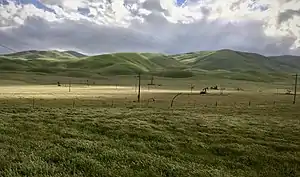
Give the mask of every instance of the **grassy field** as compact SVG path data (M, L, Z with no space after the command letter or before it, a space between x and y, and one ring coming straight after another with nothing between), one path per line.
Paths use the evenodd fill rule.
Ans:
M243 84L245 91L234 91L234 87L226 89L222 95L217 91L211 91L206 95L199 95L199 89L205 86L204 82L198 86L192 94L185 86L191 81L179 81L183 85L175 90L170 90L173 86L147 90L145 85L142 90L141 104L136 102L136 93L134 87L121 87L117 88L96 86L73 86L70 94L67 87L47 86L0 86L0 176L6 177L33 176L39 177L98 176L210 176L218 177L241 176L270 176L275 177L300 176L300 113L299 104L292 105L293 96L276 92L276 87L267 89L264 84L261 84L262 91ZM170 109L170 101L177 92L185 92L177 98ZM232 82L228 86L237 84Z

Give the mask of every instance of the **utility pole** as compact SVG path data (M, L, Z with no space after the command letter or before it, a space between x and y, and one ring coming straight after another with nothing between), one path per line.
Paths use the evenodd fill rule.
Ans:
M69 92L71 92L71 81L69 79Z
M135 76L135 94L137 92L137 88L138 76Z
M150 90L150 86L153 86L157 84L154 84L154 78L152 74L150 81L150 83L148 83L148 92Z
M151 80L151 81L150 85L154 85L153 80L154 82L154 77L152 75Z
M141 75L139 72L138 77L138 102L140 102L140 98L141 84Z
M295 83L294 87L295 85L294 92L294 97L293 104L297 103L296 102L297 88L297 86L298 74L292 76L295 76Z
M190 86L191 95L192 93L192 92L195 87L192 83Z

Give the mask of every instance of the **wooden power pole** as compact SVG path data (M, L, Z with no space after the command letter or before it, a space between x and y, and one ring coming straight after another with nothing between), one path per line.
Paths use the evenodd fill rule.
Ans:
M140 102L140 98L141 84L141 75L139 72L138 77L138 102Z
M69 92L71 92L71 81L69 79Z
M298 74L292 76L295 76L295 80L294 91L294 97L293 104L297 103L296 102L297 88L297 86Z
M154 77L152 75L151 80L151 81L150 85L154 85L154 81L153 83L154 79Z
M151 79L149 84L148 82L148 92L150 90L150 86L153 86L157 84L154 84L154 78L152 74Z
M190 86L191 95L192 93L192 92L195 87L192 83Z

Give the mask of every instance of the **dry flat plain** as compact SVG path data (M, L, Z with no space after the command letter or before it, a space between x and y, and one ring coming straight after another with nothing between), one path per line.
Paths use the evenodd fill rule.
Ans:
M92 86L74 85L70 88L70 92L68 86L62 86L60 87L52 85L26 85L22 86L0 86L0 98L43 98L47 99L60 98L100 98L102 97L107 98L111 98L115 97L120 98L128 96L136 96L137 94L138 88L134 87L124 86ZM191 90L183 89L165 89L155 88L141 87L141 93L147 95L151 94L164 93L168 94L175 93L191 93ZM227 90L222 93L238 93L238 91L232 90ZM215 90L211 90L210 93L216 94L220 94L220 91ZM199 90L193 90L192 93L199 93Z
M142 88L141 103L136 102L137 97L135 87L98 86L72 86L69 93L69 87L24 85L26 86L0 86L0 176L7 177L30 176L64 177L73 176L208 176L220 177L224 176L270 176L275 177L300 176L300 113L299 104L292 105L293 97L276 91L277 89L240 91L229 89L222 92L209 90L207 95L199 95L199 90L195 89L192 93L187 89L176 90L167 88L155 89ZM177 97L171 109L170 104L173 97L180 92L184 93Z

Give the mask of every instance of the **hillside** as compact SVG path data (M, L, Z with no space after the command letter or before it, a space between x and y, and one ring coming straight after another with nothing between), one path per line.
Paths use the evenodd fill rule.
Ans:
M282 56L279 56L269 57L271 61L272 60L274 62L276 61L281 67L282 68L286 68L286 70L299 70L300 66L300 58L299 56L295 56L286 55Z
M85 57L87 56L83 54L75 51L66 51L63 53L67 53L75 57Z
M215 70L238 71L253 71L266 73L271 72L283 72L298 71L300 68L300 57L294 56L290 56L288 57L284 56L272 57L268 57L254 53L241 52L237 51L227 50L221 50L217 51L196 52L179 55L172 56L177 60L187 64L194 70ZM298 63L297 66L295 67L294 63Z
M39 59L50 59L54 60L57 59L61 60L68 59L73 59L78 57L79 56L81 57L86 56L77 52L71 51L62 52L56 51L41 51L32 50L28 51L24 51L10 54L8 54L2 56L8 57L12 59L24 59L28 60Z
M263 81L271 81L284 79L293 73L300 71L300 57L296 56L280 56L268 57L254 53L250 53L228 50L210 51L192 52L183 54L171 55L167 55L156 53L116 53L92 56L86 56L74 51L67 51L63 52L55 51L32 51L34 50L8 54L0 56L0 72L29 73L41 74L72 77L82 77L86 78L107 76L124 75L134 75L140 72L146 75L152 75L177 78L197 76L202 77L220 78L240 80Z

